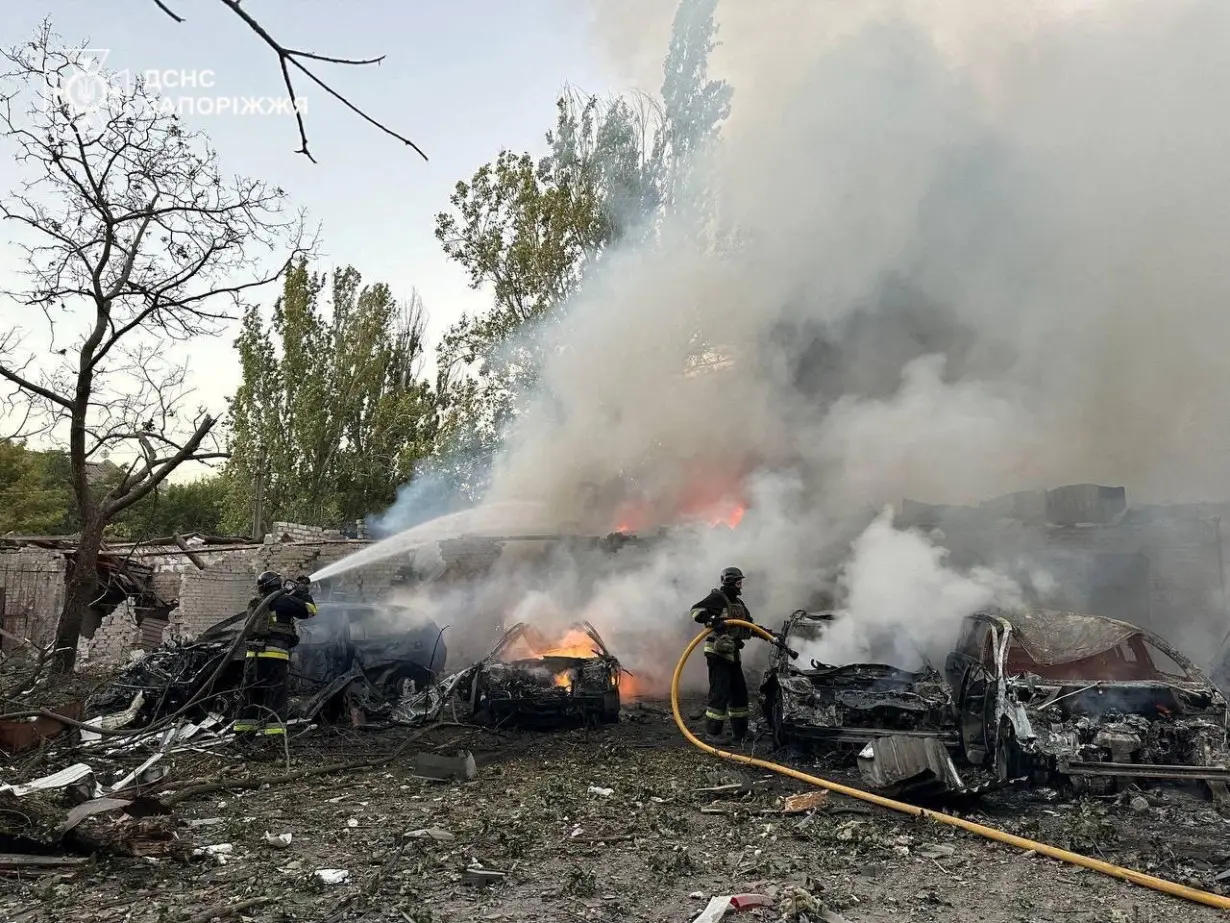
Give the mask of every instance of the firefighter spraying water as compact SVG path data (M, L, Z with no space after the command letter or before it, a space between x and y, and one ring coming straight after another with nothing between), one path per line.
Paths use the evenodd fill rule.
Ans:
M290 653L299 640L294 622L315 616L317 609L310 591L310 580L305 576L285 581L277 572L265 571L257 579L257 595L248 604L250 617L271 594L280 593L268 604L265 616L257 618L250 628L246 645L243 694L243 706L233 729L242 738L257 739L284 734L288 693Z

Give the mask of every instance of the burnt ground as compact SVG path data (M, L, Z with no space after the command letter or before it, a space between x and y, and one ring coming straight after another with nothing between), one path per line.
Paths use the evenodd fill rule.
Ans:
M202 923L215 908L246 902L230 919L327 923L444 923L448 921L692 921L712 894L758 891L781 897L800 887L851 923L943 920L947 923L1108 923L1179 919L1196 923L1223 918L1222 913L832 794L815 812L787 816L779 810L782 796L809 790L799 783L721 762L685 745L662 704L629 708L618 725L558 732L491 732L456 726L433 727L387 766L289 781L254 790L219 789L183 799L163 822L188 846L232 845L224 864L211 857L97 857L81 867L0 877L0 922L27 923L89 920L104 923ZM1228 823L1194 792L1143 790L1148 807L1123 797L1063 802L1047 793L999 793L963 807L976 820L1200 887L1216 888L1212 877L1229 863ZM291 774L390 754L411 732L310 734L293 745ZM196 754L158 784L164 789L199 781L285 777L285 762L251 762ZM463 746L475 753L480 768L473 782L428 782L410 776L411 755L417 748L455 751ZM477 861L508 876L485 889L463 882L463 871ZM849 781L853 772L796 758L792 764ZM345 870L348 880L331 886L314 876L317 869ZM277 848L265 842L265 834L292 833L290 847ZM698 792L736 782L751 783L751 792ZM783 919L779 911L747 911L734 919Z

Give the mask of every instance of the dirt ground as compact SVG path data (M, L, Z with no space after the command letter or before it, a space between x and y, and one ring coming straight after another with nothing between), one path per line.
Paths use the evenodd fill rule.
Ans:
M788 918L873 923L942 920L949 923L1124 923L1172 919L1201 923L1223 918L1222 913L835 795L813 812L786 816L780 809L782 796L807 790L792 780L742 770L691 748L680 738L662 702L629 707L619 725L554 732L485 731L457 726L434 727L385 767L286 782L255 790L215 790L176 803L172 818L160 818L187 847L231 845L221 856L97 858L78 868L0 876L0 922L49 923L76 919L108 923L201 923L227 907L232 920L331 923L447 923L451 921L692 921L713 894L766 892L780 901L777 910L739 913L735 920L783 920L781 902L801 888L831 913ZM1144 789L1147 806L1124 796L1064 803L1048 792L997 794L962 807L976 820L1198 887L1215 888L1214 876L1230 862L1226 821L1195 793ZM293 772L389 754L409 731L303 736L291 749ZM419 748L446 752L470 748L480 768L473 782L428 782L410 776L411 754ZM288 774L284 762L244 762L233 755L196 757L192 779L272 778ZM467 883L462 873L477 864L507 874L489 887ZM850 780L850 771L795 758L792 764ZM344 871L345 881L327 885L315 872L324 869ZM267 844L265 835L292 834L288 848ZM750 791L697 791L742 782ZM186 765L160 784L186 779Z

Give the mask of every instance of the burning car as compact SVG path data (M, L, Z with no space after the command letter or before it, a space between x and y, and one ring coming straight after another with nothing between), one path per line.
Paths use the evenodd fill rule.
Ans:
M861 745L889 735L936 739L944 744L955 743L952 716L952 701L941 674L933 670L913 672L885 664L859 663L837 666L811 661L792 660L787 652L778 648L771 659L761 689L765 714L769 717L776 743L807 742L835 745ZM803 652L813 648L835 616L830 613L810 613L799 609L784 622L780 635L787 647Z
M969 763L994 767L999 778L1066 779L1083 788L1109 789L1120 778L1193 779L1222 784L1227 778L1227 701L1192 663L1160 638L1131 624L1103 616L1044 610L982 612L966 619L955 650L946 659L945 676L956 698L961 746Z
M475 715L495 723L552 724L573 720L614 723L619 717L621 666L591 624L586 622L571 627L557 640L552 640L540 630L524 623L518 623L508 630L489 656L482 661L462 685L461 694L468 697Z

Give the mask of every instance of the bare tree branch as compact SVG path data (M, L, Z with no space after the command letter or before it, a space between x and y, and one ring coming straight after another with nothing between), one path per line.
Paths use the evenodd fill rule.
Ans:
M410 147L426 162L429 158L418 145L368 114L320 78L302 62L307 61L354 66L379 65L386 56L364 59L341 58L288 48L276 39L245 9L241 8L241 0L218 0L240 19L273 50L277 57L284 84L293 106L298 100L289 69L293 67L356 115L386 135L395 139ZM317 162L309 150L305 124L301 112L294 106L301 146L296 152L304 155L313 163ZM156 6L179 24L187 21L172 10L164 0L153 0Z
M175 343L218 334L252 291L276 281L291 261L311 249L302 215L288 209L286 192L255 179L225 177L205 137L188 132L143 83L109 82L110 93L88 112L73 104L65 89L85 70L81 49L66 48L45 22L33 39L2 54L0 66L0 135L12 144L22 181L0 200L0 217L14 233L22 281L0 295L28 309L23 325L45 321L44 330L14 329L0 334L0 381L13 389L0 397L5 419L67 441L71 486L81 520L81 536L70 573L55 643L58 670L72 669L83 611L97 595L103 530L115 517L153 493L183 464L226 457L216 446L216 414L186 406L192 391L187 366L169 355Z

